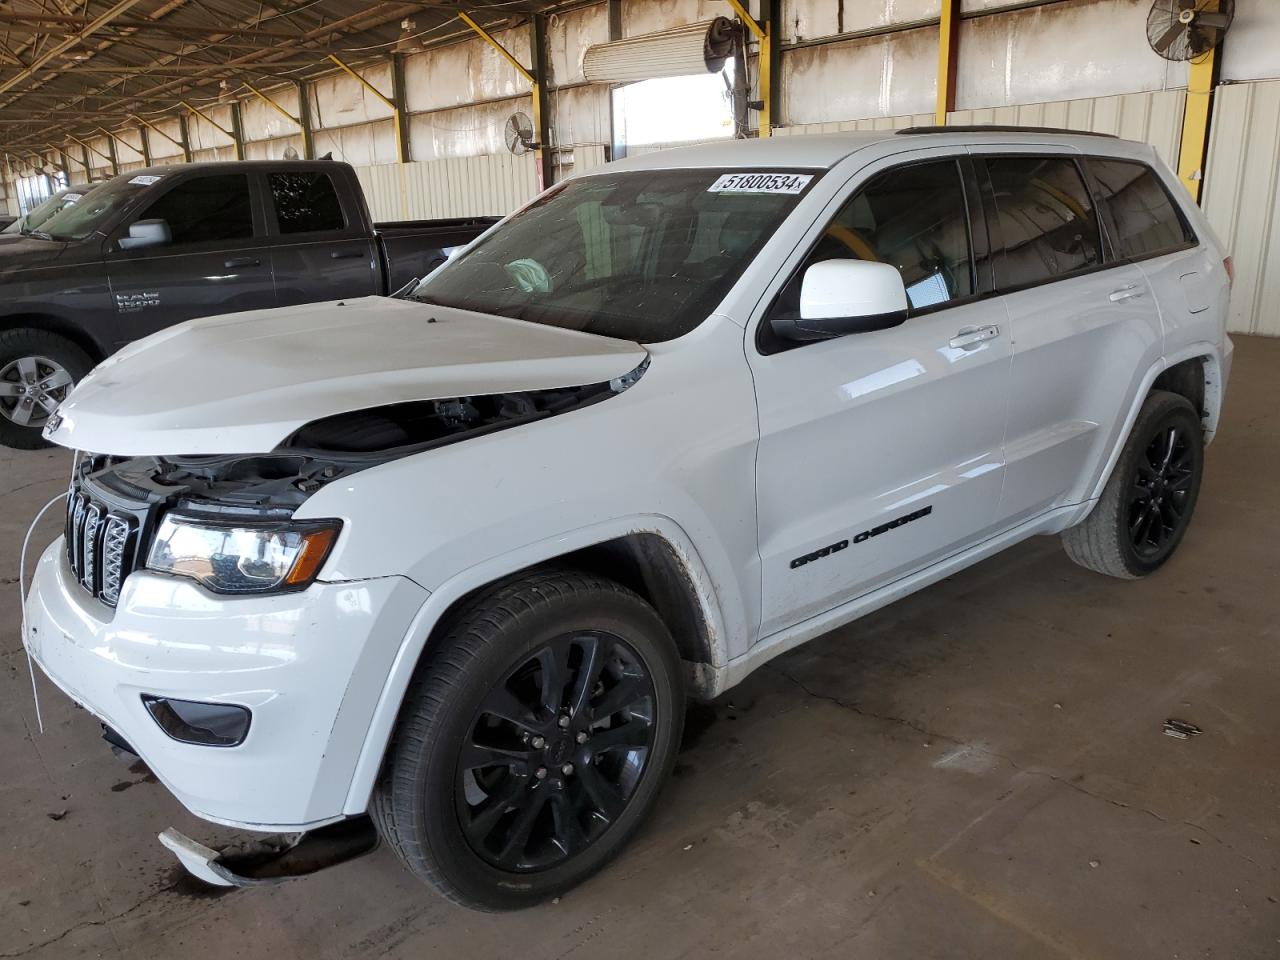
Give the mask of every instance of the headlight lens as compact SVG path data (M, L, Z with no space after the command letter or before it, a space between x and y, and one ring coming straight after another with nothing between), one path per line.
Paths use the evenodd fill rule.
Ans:
M224 524L169 515L163 519L149 551L147 566L151 570L194 579L211 591L229 594L262 593L304 588L315 579L336 538L340 525L339 521L253 525Z

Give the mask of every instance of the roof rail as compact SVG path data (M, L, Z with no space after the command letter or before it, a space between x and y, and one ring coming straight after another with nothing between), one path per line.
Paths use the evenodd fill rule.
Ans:
M944 133L978 133L987 132L1049 134L1066 134L1103 137L1113 139L1118 139L1115 135L1084 130L1061 128L990 124L972 124L974 125L926 126L915 126L896 130L897 135L910 135Z

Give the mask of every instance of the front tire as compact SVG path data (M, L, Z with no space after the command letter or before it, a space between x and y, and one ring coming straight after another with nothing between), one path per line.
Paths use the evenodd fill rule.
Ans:
M1106 575L1124 579L1136 579L1148 575L1164 564L1176 549L1189 525L1200 491L1204 458L1203 429L1198 413L1185 397L1164 391L1154 391L1146 398L1099 502L1084 521L1061 534L1067 555L1077 564Z
M91 359L74 343L48 331L31 328L19 328L0 332L0 445L20 449L37 449L50 446L41 433L43 427L59 404L92 367Z
M371 809L380 833L407 868L452 901L481 911L519 909L553 898L597 872L623 848L652 808L675 760L683 722L680 663L671 635L653 609L634 593L605 578L570 570L548 570L506 583L466 603L427 653L408 691Z

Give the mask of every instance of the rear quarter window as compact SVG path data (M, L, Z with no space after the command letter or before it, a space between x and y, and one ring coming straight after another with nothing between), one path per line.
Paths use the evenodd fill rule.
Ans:
M280 233L287 234L345 230L345 221L338 195L332 180L327 173L297 172L279 172L270 174L268 178Z
M1118 259L1127 260L1156 256L1196 242L1195 235L1163 183L1151 168L1141 162L1092 157L1087 162L1095 182Z

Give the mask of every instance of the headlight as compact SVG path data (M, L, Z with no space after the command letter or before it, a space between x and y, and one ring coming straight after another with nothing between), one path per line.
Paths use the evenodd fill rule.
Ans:
M169 515L164 518L149 551L147 566L151 570L194 579L211 591L230 594L261 593L304 588L315 579L336 538L341 522L329 521L248 525L227 524Z

